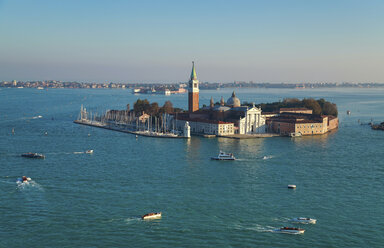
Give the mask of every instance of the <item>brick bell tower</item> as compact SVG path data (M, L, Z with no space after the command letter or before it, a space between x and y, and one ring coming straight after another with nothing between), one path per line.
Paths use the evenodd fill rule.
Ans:
M196 73L194 65L194 62L192 62L192 70L189 82L188 89L188 111L191 113L196 111L199 110L199 82L197 79Z

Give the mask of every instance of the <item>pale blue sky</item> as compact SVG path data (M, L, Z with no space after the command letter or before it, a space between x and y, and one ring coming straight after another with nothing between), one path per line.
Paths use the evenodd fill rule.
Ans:
M196 62L197 73L200 81L227 82L238 80L261 82L314 82L325 81L384 82L384 0L321 0L209 1L154 1L143 1L50 0L42 1L0 0L0 80L45 80L50 79L94 82L173 82L186 81L190 73L192 59Z

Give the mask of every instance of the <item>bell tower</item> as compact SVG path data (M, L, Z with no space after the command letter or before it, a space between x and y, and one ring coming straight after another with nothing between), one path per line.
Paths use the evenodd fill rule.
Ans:
M192 70L188 86L188 111L191 113L196 111L199 110L199 82L197 79L194 63L193 61L192 64Z

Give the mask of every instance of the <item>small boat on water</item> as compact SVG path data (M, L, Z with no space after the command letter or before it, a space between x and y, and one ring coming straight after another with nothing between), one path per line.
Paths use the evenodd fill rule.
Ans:
M228 154L221 151L220 151L219 155L216 157L211 157L212 160L236 160L236 159L232 153L228 153Z
M153 219L158 219L162 217L162 216L161 212L157 212L159 213L149 213L142 216L143 221L144 220Z
M32 180L31 179L30 177L22 176L22 178L18 178L16 182L17 184L28 183Z
M306 231L304 229L292 227L281 227L283 228L276 229L273 231L278 232L290 234L302 234Z
M296 185L288 185L288 188L291 189L296 189Z
M318 220L315 219L300 217L296 218L294 218L290 221L297 223L306 224L316 224L316 221Z
M92 154L93 152L93 150L88 150L84 153L88 154Z
M292 137L301 137L302 135L302 133L300 132L292 132L294 133L290 133L289 136Z
M37 153L25 153L21 155L22 157L31 158L45 159L45 155Z

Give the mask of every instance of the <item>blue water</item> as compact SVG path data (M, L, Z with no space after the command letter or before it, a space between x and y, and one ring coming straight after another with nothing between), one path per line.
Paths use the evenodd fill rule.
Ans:
M81 104L94 111L125 108L127 103L132 104L139 97L162 103L170 99L176 107L187 108L187 95L148 95L134 96L128 90L88 89L0 89L0 247L269 247L382 247L384 240L384 193L383 189L384 167L383 158L384 132L371 130L368 126L362 126L357 122L384 121L384 89L287 90L275 89L236 89L237 96L243 101L260 103L281 100L285 97L321 97L336 103L339 109L340 129L326 135L291 139L281 137L246 140L193 138L188 140L158 139L143 137L73 124L78 115ZM287 220L301 216L318 219L317 225L300 225L307 230L304 235L285 235L270 231L281 226L297 226ZM217 91L201 91L200 104L208 104L211 96L216 100L230 97L231 89ZM240 160L232 162L210 161L210 157L215 155L221 150L234 153ZM141 221L140 216L151 211L161 211L164 218L154 221ZM46 160L21 159L20 154L25 152L40 152L46 155ZM18 186L15 181L24 174L33 180L29 185ZM297 184L297 190L287 190L287 184ZM92 148L95 154L81 153ZM346 110L351 110L352 114L347 117Z

